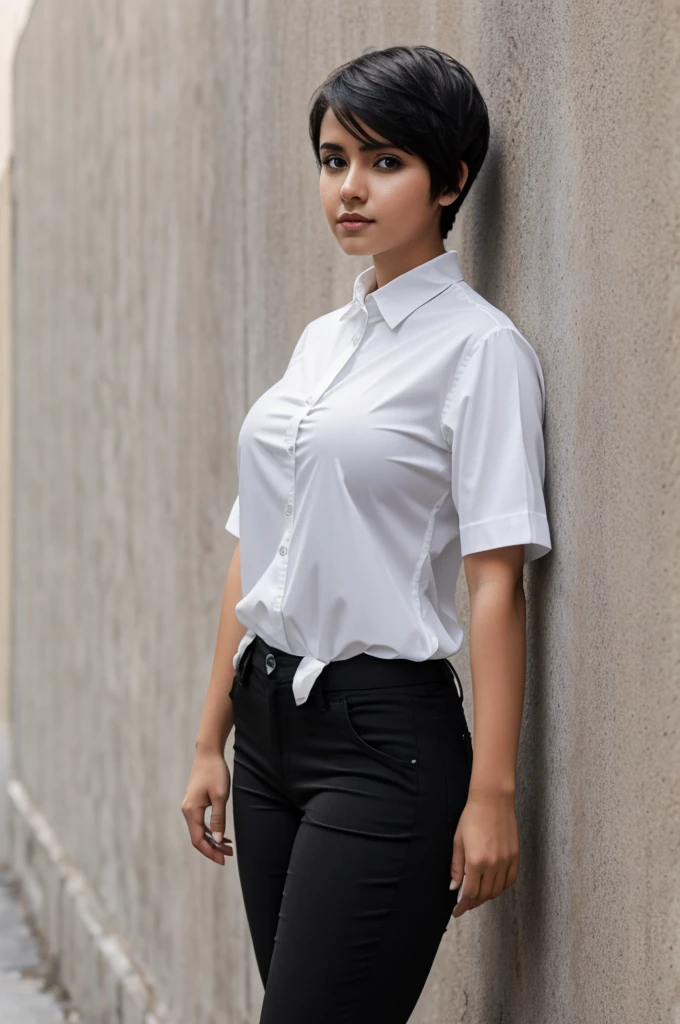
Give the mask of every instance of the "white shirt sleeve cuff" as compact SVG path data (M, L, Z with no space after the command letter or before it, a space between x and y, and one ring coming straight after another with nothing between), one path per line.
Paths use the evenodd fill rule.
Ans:
M552 547L547 515L534 511L525 511L479 521L460 527L461 549L462 556L475 552L521 544L525 544L524 564L550 552Z

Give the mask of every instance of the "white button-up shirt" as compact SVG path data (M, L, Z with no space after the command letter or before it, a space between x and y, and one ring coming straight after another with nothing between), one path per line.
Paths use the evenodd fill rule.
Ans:
M283 377L253 402L242 424L237 443L238 493L225 528L240 539L242 598L235 606L236 617L248 628L233 659L234 669L256 632L273 646L302 657L292 682L295 702L302 705L325 664L364 652L378 657L423 660L454 655L464 640L456 613L454 593L464 554L509 545L524 545L524 563L546 554L552 548L543 490L545 467L543 428L545 393L542 369L535 351L509 318L463 280L456 250L446 252L406 272L377 289L373 265L356 276L351 302L310 322L300 336Z

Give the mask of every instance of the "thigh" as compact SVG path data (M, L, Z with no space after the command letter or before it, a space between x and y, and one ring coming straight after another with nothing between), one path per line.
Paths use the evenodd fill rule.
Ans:
M263 1005L259 1024L306 1024L322 1020L326 1023L406 1024L418 1000L454 907L457 893L449 889L453 836L469 779L461 743L454 761L447 760L436 724L446 707L436 696L410 701L395 693L340 697L328 713L304 712L293 744L293 721L289 721L288 778L292 788L303 800L304 814L292 847Z
M249 929L262 982L266 983L275 940L282 894L291 853L302 813L289 799L280 777L276 744L271 743L273 709L262 681L250 671L246 687L239 680L232 691L235 724L234 761L232 776L232 801L236 860Z
M348 1024L407 1024L426 981L455 903L456 893L448 889L449 846L443 837L419 836L408 838L377 837L303 819L294 842L279 914L279 921L259 1024Z
M266 984L275 941L282 896L291 853L299 826L301 814L266 785L258 775L253 773L240 762L235 762L233 771L232 786L235 850L240 883L251 937L261 979Z

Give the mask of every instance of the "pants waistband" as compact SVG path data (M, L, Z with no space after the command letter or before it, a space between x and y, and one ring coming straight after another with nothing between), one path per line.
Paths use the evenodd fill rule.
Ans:
M419 685L441 681L443 672L449 680L455 678L457 695L462 704L463 690L456 670L447 658L431 659L419 662L402 658L385 659L363 652L349 658L329 662L316 680L312 691L321 689L325 692L354 689L368 689ZM268 676L276 683L292 683L295 672L303 656L290 654L269 644L259 634L255 636L242 655L240 668L244 673L251 658L255 670Z

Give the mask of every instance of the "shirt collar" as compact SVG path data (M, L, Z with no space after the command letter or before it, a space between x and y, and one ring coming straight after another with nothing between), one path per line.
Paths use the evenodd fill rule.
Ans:
M398 276L385 285L373 291L376 282L375 269L372 265L360 273L355 279L352 299L341 315L340 320L349 316L357 306L364 308L367 299L375 303L382 317L392 330L416 309L451 285L463 278L456 250L449 250Z

